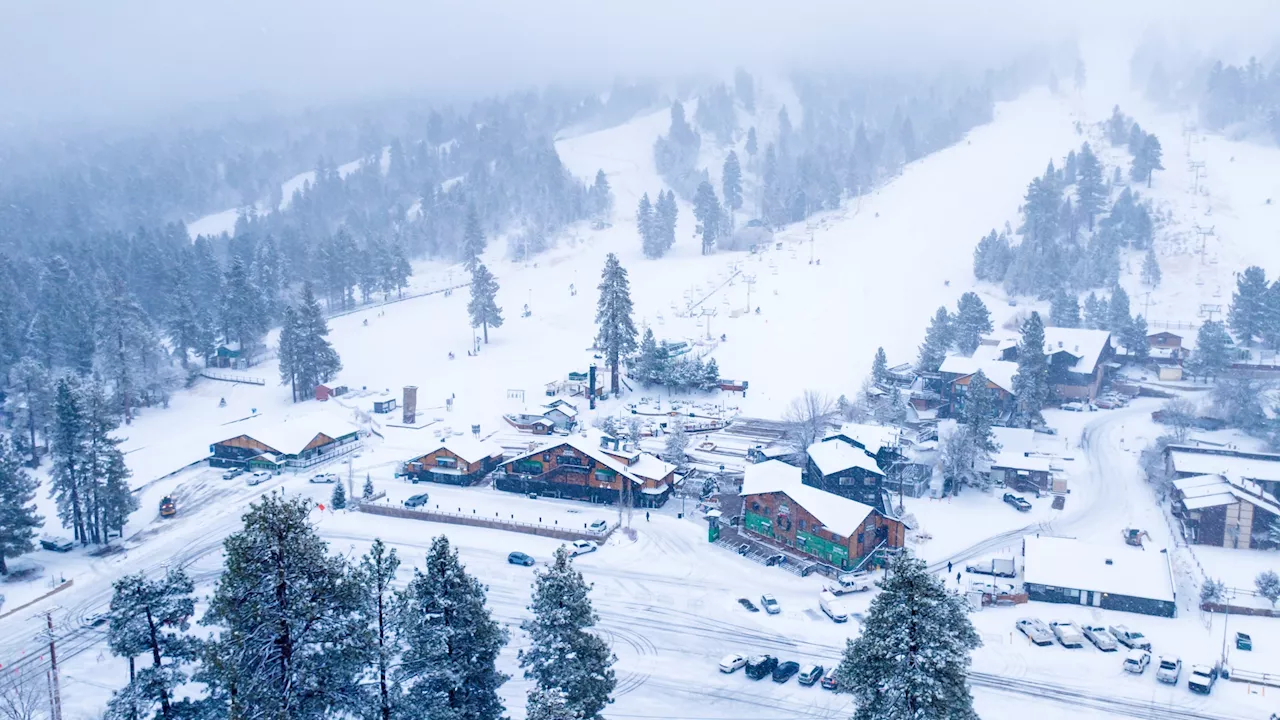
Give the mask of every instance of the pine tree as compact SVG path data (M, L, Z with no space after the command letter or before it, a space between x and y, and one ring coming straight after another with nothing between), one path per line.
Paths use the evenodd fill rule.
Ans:
M1250 344L1257 335L1261 334L1267 323L1267 295L1269 287L1263 269L1257 266L1250 266L1237 276L1237 288L1232 297L1232 302L1228 312L1228 321L1232 331L1241 344Z
M1131 177L1135 180L1147 179L1147 188L1151 187L1154 170L1164 170L1162 163L1162 149L1159 141L1154 134L1147 134L1143 139L1140 147L1134 157L1131 169Z
M645 256L651 259L659 257L664 253L665 249L662 245L658 224L654 209L650 202L648 194L646 192L639 202L637 213L637 228L642 241L642 248Z
M1131 359L1141 363L1149 358L1148 327L1144 317L1139 313L1132 321L1121 339Z
M750 158L754 158L758 151L757 133L755 127L751 126L748 130L746 143L745 144L745 150L749 157Z
M403 701L402 688L394 670L404 646L397 630L397 595L393 587L400 561L394 548L388 549L381 539L375 539L369 551L362 559L357 571L357 585L361 590L357 612L365 631L363 637L366 643L363 663L370 668L376 683L363 697L358 715L366 720L390 720L394 717L400 717L400 706ZM372 483L366 480L367 496L372 495Z
M620 361L637 350L637 333L633 319L633 305L630 295L628 275L615 254L609 252L602 273L602 281L598 287L600 294L597 307L596 322L598 329L595 345L603 351L611 372L611 392L616 396L619 392Z
M287 305L283 312L282 326L278 338L278 366L281 378L281 385L290 385L292 398L295 403L300 400L299 391L302 390L305 399L305 388L300 388L299 381L305 361L301 353L301 333L297 313L293 307Z
M347 501L346 492L343 484L340 480L339 482L335 482L331 496L330 503L333 510L341 510L346 509Z
M1145 255L1141 271L1142 283L1153 289L1159 286L1162 278L1162 274L1153 248L1149 247Z
M1017 359L1018 369L1013 378L1013 390L1016 400L1015 420L1024 428L1043 423L1041 411L1049 399L1051 391L1048 359L1044 352L1045 344L1044 328L1038 313L1033 311L1022 327L1022 337L1018 346Z
M371 475L367 474L365 483L364 483L361 496L363 500L371 500L375 493L374 486L371 479Z
M1194 374L1205 378L1220 376L1230 365L1230 350L1231 340L1222 321L1210 321L1203 323L1197 333L1196 348L1188 363L1189 369Z
M694 202L694 215L698 222L697 230L702 238L702 255L708 254L714 247L723 225L722 211L713 189L709 182L704 181L698 187Z
M86 546L90 540L85 528L85 505L84 486L89 483L91 470L85 457L88 431L88 423L80 401L78 383L70 376L64 376L57 381L54 404L54 416L51 447L53 466L50 479L50 495L55 499L59 518L63 526L72 529L75 540Z
M229 343L237 343L243 355L249 358L267 331L269 324L261 294L254 285L246 264L242 256L236 255L227 271L223 285L220 320L224 339Z
M722 175L722 189L724 200L724 205L731 213L736 213L742 206L743 201L742 192L742 175L737 153L731 150L724 163Z
M8 438L0 435L0 576L8 574L7 559L17 557L35 548L34 538L38 529L42 527L43 518L37 514L34 499L39 483L25 472L14 448Z
M113 697L108 716L114 720L131 720L153 714L159 720L170 720L181 715L174 701L174 690L188 681L189 673L184 667L196 659L199 643L185 634L194 611L194 585L182 568L173 568L161 580L149 580L144 574L128 575L114 582L109 614L108 643L113 653L130 661L130 683ZM146 666L136 673L132 672L136 656L143 656Z
M676 227L678 216L678 208L674 191L667 190L664 196L661 192L655 208L655 218L659 231L659 241L657 245L661 247L660 255L669 250L674 244L676 237Z
M939 307L927 330L924 342L920 348L917 369L921 371L931 372L936 371L943 361L952 344L953 332L953 321L945 307Z
M685 430L683 421L674 418L669 424L666 433L662 457L664 461L671 463L682 469L686 466L687 459L687 450L689 443L689 439Z
M365 672L364 632L358 610L362 592L340 556L330 555L308 520L313 503L303 498L267 494L251 506L244 518L244 528L226 539L224 567L201 623L219 628L219 635L210 645L197 680L208 685L211 712L230 717L321 717L352 703L357 680Z
M1130 154L1136 157L1141 153L1144 143L1146 135L1137 122L1134 122L1131 127L1128 138L1128 150Z
M1113 288L1108 310L1107 323L1106 329L1117 337L1123 337L1131 324L1130 306L1128 294L1118 285Z
M971 377L965 394L959 419L965 430L967 440L972 443L975 451L975 457L987 457L999 449L992 428L994 419L998 412L996 391L988 386L989 380L982 371L978 370Z
M1012 252L1006 234L998 234L994 229L980 240L974 252L974 262L973 271L976 279L996 283L1003 282L1007 274L1012 258Z
M1280 576L1274 571L1269 570L1258 574L1255 579L1255 588L1258 594L1268 600L1274 607L1278 599L1280 601Z
M391 264L388 269L388 282L391 288L397 291L398 297L403 297L403 289L408 286L408 281L412 274L412 266L405 255L404 248L398 243L392 247Z
M297 343L297 356L293 363L297 368L297 389L301 398L309 397L316 386L332 380L342 368L340 357L327 338L329 330L324 314L309 282L303 286L303 294L296 311Z
M1107 318L1109 307L1106 300L1098 297L1091 291L1084 302L1084 315L1085 327L1092 329L1105 329L1108 323Z
M417 571L400 599L398 631L405 647L398 676L405 689L405 706L414 708L425 717L456 718L460 720L498 720L504 709L497 691L509 677L496 669L496 659L508 636L485 607L485 588L466 571L444 535L435 538L424 562L425 571Z
M496 295L500 286L484 264L478 264L472 269L471 297L467 307L473 329L483 327L483 335L485 344L489 343L488 334L489 327L499 328L503 325L502 309L496 305Z
M1050 326L1065 328L1079 328L1081 323L1079 304L1076 295L1062 288L1051 299Z
M882 347L878 347L873 360L871 374L873 382L877 385L884 385L888 379L887 355Z
M872 601L862 634L855 640L848 640L844 656L836 671L837 686L854 694L855 720L944 720L977 720L966 679L970 651L981 646L981 641L970 621L963 597L945 589L942 581L928 571L924 563L905 550L892 558L879 594Z
M1106 200L1107 192L1104 183L1102 166L1086 141L1082 146L1078 159L1078 175L1076 189L1076 211L1085 219L1090 232L1094 227L1094 218L1102 209Z
M480 262L480 258L483 254L486 246L486 241L475 206L469 206L460 254L463 265L469 271L473 271Z
M590 631L598 621L588 596L590 587L572 564L567 548L562 546L557 549L552 564L537 575L530 610L534 617L521 623L521 628L529 635L529 647L517 654L526 678L535 681L537 688L544 692L560 691L567 705L581 720L599 720L617 683L612 666L615 660L605 641Z
M638 354L632 372L636 379L647 386L662 383L663 373L662 363L663 359L659 354L658 344L651 328L646 328L639 346Z
M529 691L526 706L525 720L580 720L580 716L568 705L568 701L564 693L557 689L543 690L535 686Z
M602 169L598 169L595 180L590 192L593 205L592 209L594 214L599 217L607 217L613 205L613 196L606 175Z
M989 311L976 293L966 292L959 298L958 309L952 324L954 339L959 351L966 355L972 355L979 345L983 335L990 333L993 329Z
M5 409L13 420L14 429L22 428L28 436L30 457L29 466L34 468L39 466L39 453L36 441L37 429L45 430L50 420L53 390L48 371L31 357L24 357L9 370L9 388L4 400Z

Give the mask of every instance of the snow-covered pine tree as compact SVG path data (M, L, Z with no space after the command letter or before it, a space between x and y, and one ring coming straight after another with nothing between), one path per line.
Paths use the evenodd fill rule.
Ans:
M657 220L654 209L646 192L639 201L636 218L638 232L642 241L642 249L646 257L653 259L661 256L664 250L661 244L658 229Z
M1003 282L1008 271L1012 258L1012 252L1006 235L993 229L989 234L980 240L974 252L974 264L973 271L976 279L996 283Z
M403 246L397 242L391 248L391 263L387 270L387 284L397 292L398 297L403 297L403 289L408 286L408 281L412 274L412 266L406 256Z
M310 523L311 500L268 493L252 505L244 517L244 527L226 539L224 567L201 623L218 628L218 636L211 642L197 679L208 686L210 711L221 717L244 717L252 713L264 717L321 717L353 702L358 681L367 669L361 618L358 612L362 592L341 556L331 555Z
M702 239L702 255L708 254L714 247L723 225L722 209L713 188L709 182L704 181L698 186L694 201L694 215L698 222L698 231Z
M748 130L746 142L744 148L749 158L754 158L758 151L758 143L756 129L753 125Z
M1000 450L991 427L998 412L996 391L988 386L989 380L982 371L978 370L970 379L964 398L959 419L966 432L966 439L973 444L975 458L985 458Z
M114 582L109 614L108 644L115 655L129 659L130 683L113 696L107 715L110 720L134 720L152 715L159 720L171 720L184 714L175 706L174 690L188 681L189 673L186 666L195 660L199 652L201 642L186 635L194 608L194 585L182 568L172 568L162 579L150 580L143 574L128 575ZM143 668L134 672L135 657L143 657Z
M392 720L393 715L399 717L399 707L403 700L402 689L394 668L399 661L403 646L397 630L398 620L397 611L398 597L393 585L400 561L394 548L388 549L381 539L375 539L368 553L363 556L357 570L357 585L360 589L357 612L364 629L366 672L372 676L373 683L366 686L368 690L360 695L359 706L356 715L367 720ZM367 481L366 486L372 495L371 481Z
M1148 327L1144 317L1140 314L1134 317L1122 339L1124 345L1128 351L1131 359L1141 363L1148 359L1150 349L1147 337L1148 333Z
M7 559L16 557L33 550L35 546L34 540L37 530L43 525L43 518L37 514L34 502L38 482L26 473L12 444L7 437L0 436L0 576L8 574Z
M718 364L715 358L711 358L704 367L699 384L698 389L707 392L718 389L720 385L720 377Z
M86 457L88 423L81 401L78 382L73 375L61 377L56 384L51 449L53 464L50 480L51 495L55 500L59 518L63 526L72 530L74 539L86 546L90 540L85 526L86 506L85 488L91 481L92 464Z
M1044 328L1038 313L1033 311L1022 327L1022 336L1018 346L1017 360L1018 369L1013 378L1013 390L1016 400L1015 421L1022 427L1029 427L1043 423L1041 411L1049 399L1051 391L1049 380L1049 365L1045 350Z
M460 251L460 258L464 266L468 271L472 271L480 262L480 258L484 253L486 242L479 218L474 205L470 205L468 210L462 244Z
M52 410L53 386L48 371L32 357L24 357L9 370L9 385L4 401L5 407L13 421L15 431L20 430L26 434L29 445L26 449L30 452L29 467L38 467L40 455L36 440L37 429L43 430L47 428Z
M397 676L405 691L404 704L429 717L456 718L460 720L498 720L505 710L497 691L509 677L496 669L496 658L507 640L507 633L492 617L486 605L485 588L465 570L447 537L442 535L434 539L425 559L423 571L417 571L399 599L399 635L405 647Z
M1162 149L1158 138L1153 134L1146 134L1139 150L1135 156L1131 170L1131 176L1136 180L1146 179L1148 188L1151 188L1154 170L1165 170L1162 164Z
M229 343L238 343L244 356L250 358L270 326L261 294L254 285L245 260L237 254L233 259L225 275L220 312L220 320L223 337Z
M299 393L300 389L299 380L304 360L301 356L301 331L299 327L297 311L291 306L286 306L283 311L282 325L278 338L278 366L282 385L290 385L292 401L296 403L300 400Z
M1228 321L1232 331L1239 342L1246 345L1251 343L1255 337L1261 334L1267 322L1268 307L1267 303L1269 286L1263 268L1256 266L1250 266L1237 276L1237 284L1228 313Z
M569 706L566 695L558 689L543 690L535 686L528 692L525 716L526 720L580 720L580 716Z
M1098 297L1091 291L1086 298L1084 305L1084 326L1090 329L1105 329L1107 326L1107 315L1109 310L1109 306L1106 300Z
M722 191L724 199L724 207L728 209L730 216L730 230L732 230L732 217L742 206L743 201L742 192L742 174L737 153L731 150L728 155L723 166L722 177Z
M1255 579L1255 588L1258 594L1268 600L1274 607L1280 598L1280 576L1275 571L1267 570L1257 575Z
M664 461L674 464L682 470L687 462L687 450L689 443L689 439L684 427L683 421L677 418L672 420L667 426L662 457Z
M297 387L302 398L310 396L316 386L332 379L342 368L340 357L327 338L329 329L321 307L312 290L310 283L304 283L302 297L296 311L297 317L298 343L296 364L299 369Z
M592 205L592 210L595 215L602 218L607 217L613 206L614 199L606 175L602 169L598 169L594 183L590 190L590 194Z
M604 640L591 632L598 619L588 596L591 588L572 564L567 548L562 546L556 550L553 562L536 577L530 610L534 617L521 623L521 627L529 636L530 647L517 653L526 678L535 681L537 688L544 692L559 691L563 693L567 704L581 720L599 720L617 683L612 667L615 659Z
M1131 125L1128 137L1128 150L1130 154L1136 158L1141 153L1146 134L1136 121Z
M918 370L930 372L936 371L943 361L952 344L953 336L952 319L945 307L939 307L927 330L924 342L920 347L917 365Z
M871 376L874 383L878 385L882 385L886 383L888 379L887 355L882 347L878 347L874 357L871 372Z
M1144 284L1153 289L1159 286L1162 278L1162 274L1153 248L1149 246L1145 255L1141 271L1141 279Z
M905 550L892 558L880 592L872 601L861 636L848 642L841 662L836 671L838 686L854 694L855 720L933 720L977 720L966 678L970 652L982 644L969 619L963 597L947 590L940 579L928 572L924 563Z
M331 506L334 510L341 510L346 509L347 503L347 497L345 488L342 481L334 482L334 486L332 491L330 500Z
M664 197L660 192L659 200L655 208L655 216L657 225L660 230L660 244L662 248L662 255L674 245L676 238L676 227L678 216L678 207L674 191L667 190Z
M1076 186L1076 210L1085 221L1090 231L1094 229L1094 219L1104 206L1107 196L1103 175L1103 168L1087 142L1082 145L1078 160L1078 174Z
M636 379L645 385L661 384L661 377L662 373L661 364L663 359L659 353L659 347L651 328L646 328L640 344L638 353L632 373Z
M614 253L609 253L602 271L602 280L598 287L600 294L597 306L596 322L598 329L595 345L603 351L611 372L611 392L616 396L619 392L620 362L637 349L637 333L633 319L633 305L630 295L628 275Z
M471 295L467 308L473 328L483 328L484 343L489 344L488 331L490 327L499 328L503 325L502 309L496 305L496 294L499 289L497 281L484 264L476 264L472 270Z
M1081 323L1080 309L1076 295L1062 287L1051 299L1050 326L1065 328L1079 328Z
M174 288L172 301L169 313L165 321L165 329L171 345L184 368L188 366L191 353L203 361L210 357L215 349L214 335L211 319L204 307L195 301L192 290L185 282L185 275L184 282Z
M1113 287L1108 309L1107 328L1116 337L1123 337L1132 322L1129 299L1127 294L1121 286L1117 285Z
M1201 325L1197 332L1196 348L1187 364L1192 374L1203 378L1220 376L1230 365L1229 355L1231 340L1222 321L1210 320Z
M375 493L374 486L371 479L371 475L367 473L365 482L362 488L362 499L367 500L372 499Z
M966 292L959 299L957 312L952 323L954 339L958 350L965 355L972 355L981 342L981 337L993 330L989 311L976 293Z

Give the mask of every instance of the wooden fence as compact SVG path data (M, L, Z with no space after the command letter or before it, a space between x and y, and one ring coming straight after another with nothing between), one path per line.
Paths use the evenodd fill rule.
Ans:
M362 502L357 509L361 512L378 515L433 522L495 529L554 538L564 540L590 540L602 542L608 538L614 527L601 531L592 531L585 528L577 530L563 526L529 523L495 517L490 518L476 514L468 515L463 514L428 510L420 510Z
M255 377L238 375L218 372L206 369L200 372L201 376L212 380L242 384L248 384L262 386L266 384L265 379Z

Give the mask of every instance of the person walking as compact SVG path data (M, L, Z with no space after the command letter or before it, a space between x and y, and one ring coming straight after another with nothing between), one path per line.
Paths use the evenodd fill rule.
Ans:
M952 570L953 568L952 561L948 561L947 566L948 575Z
M646 511L646 521L647 523L650 519L650 515L649 511Z
M957 585L960 585L961 581L961 573L957 572L956 577Z

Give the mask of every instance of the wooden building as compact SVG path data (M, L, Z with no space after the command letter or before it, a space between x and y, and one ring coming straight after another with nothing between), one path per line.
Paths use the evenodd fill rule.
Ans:
M1182 347L1182 336L1168 331L1163 331L1147 335L1148 346L1152 349L1170 349Z
M1031 601L1080 605L1173 618L1176 614L1176 590L1169 554L1164 550L1134 548L1119 544L1095 545L1068 538L1035 535L1023 539L1025 589Z
M1280 454L1275 453L1242 451L1218 445L1200 445L1188 443L1168 445L1165 450L1166 469L1175 479L1204 475L1220 475L1257 484L1264 492L1280 498Z
M474 485L500 465L504 454L503 447L492 441L483 441L467 437L450 437L425 454L405 462L401 473L415 482L429 481L455 485Z
M214 467L234 467L279 470L286 467L304 468L347 453L360 445L358 429L346 422L325 418L319 423L316 418L305 417L272 425L254 426L247 432L210 445L210 465Z
M1239 549L1276 547L1277 543L1270 538L1270 530L1280 516L1280 502L1257 483L1248 480L1220 475L1201 475L1174 479L1173 512L1181 520L1187 540L1192 543Z
M590 501L600 503L617 503L626 483L631 482L629 496L634 507L660 507L670 498L675 482L675 467L645 453L625 453L626 457L619 457L622 451L606 452L605 448L580 438L569 438L562 442L551 444L502 463L494 474L494 485L500 490Z
M555 429L555 423L541 415L517 414L503 415L504 420L513 427L522 432L526 432L538 435L551 435Z
M806 450L805 483L816 488L875 507L881 507L885 475L875 458L863 447L836 435L810 445Z
M786 546L800 553L841 569L852 569L861 565L874 553L885 553L903 547L906 531L900 521L886 516L872 506L804 484L801 479L801 469L775 460L746 466L741 494L743 499L743 528L747 532Z
M1046 493L1053 490L1051 462L1047 456L1030 456L1024 453L1008 452L999 452L992 456L989 477L993 482L1021 492Z
M1081 328L1045 327L1045 353L1049 360L1050 372L1050 382L1059 398L1070 400L1086 400L1091 402L1096 398L1114 356L1110 333L1106 331ZM1018 341L1010 339L999 345L1002 360L1017 362Z

